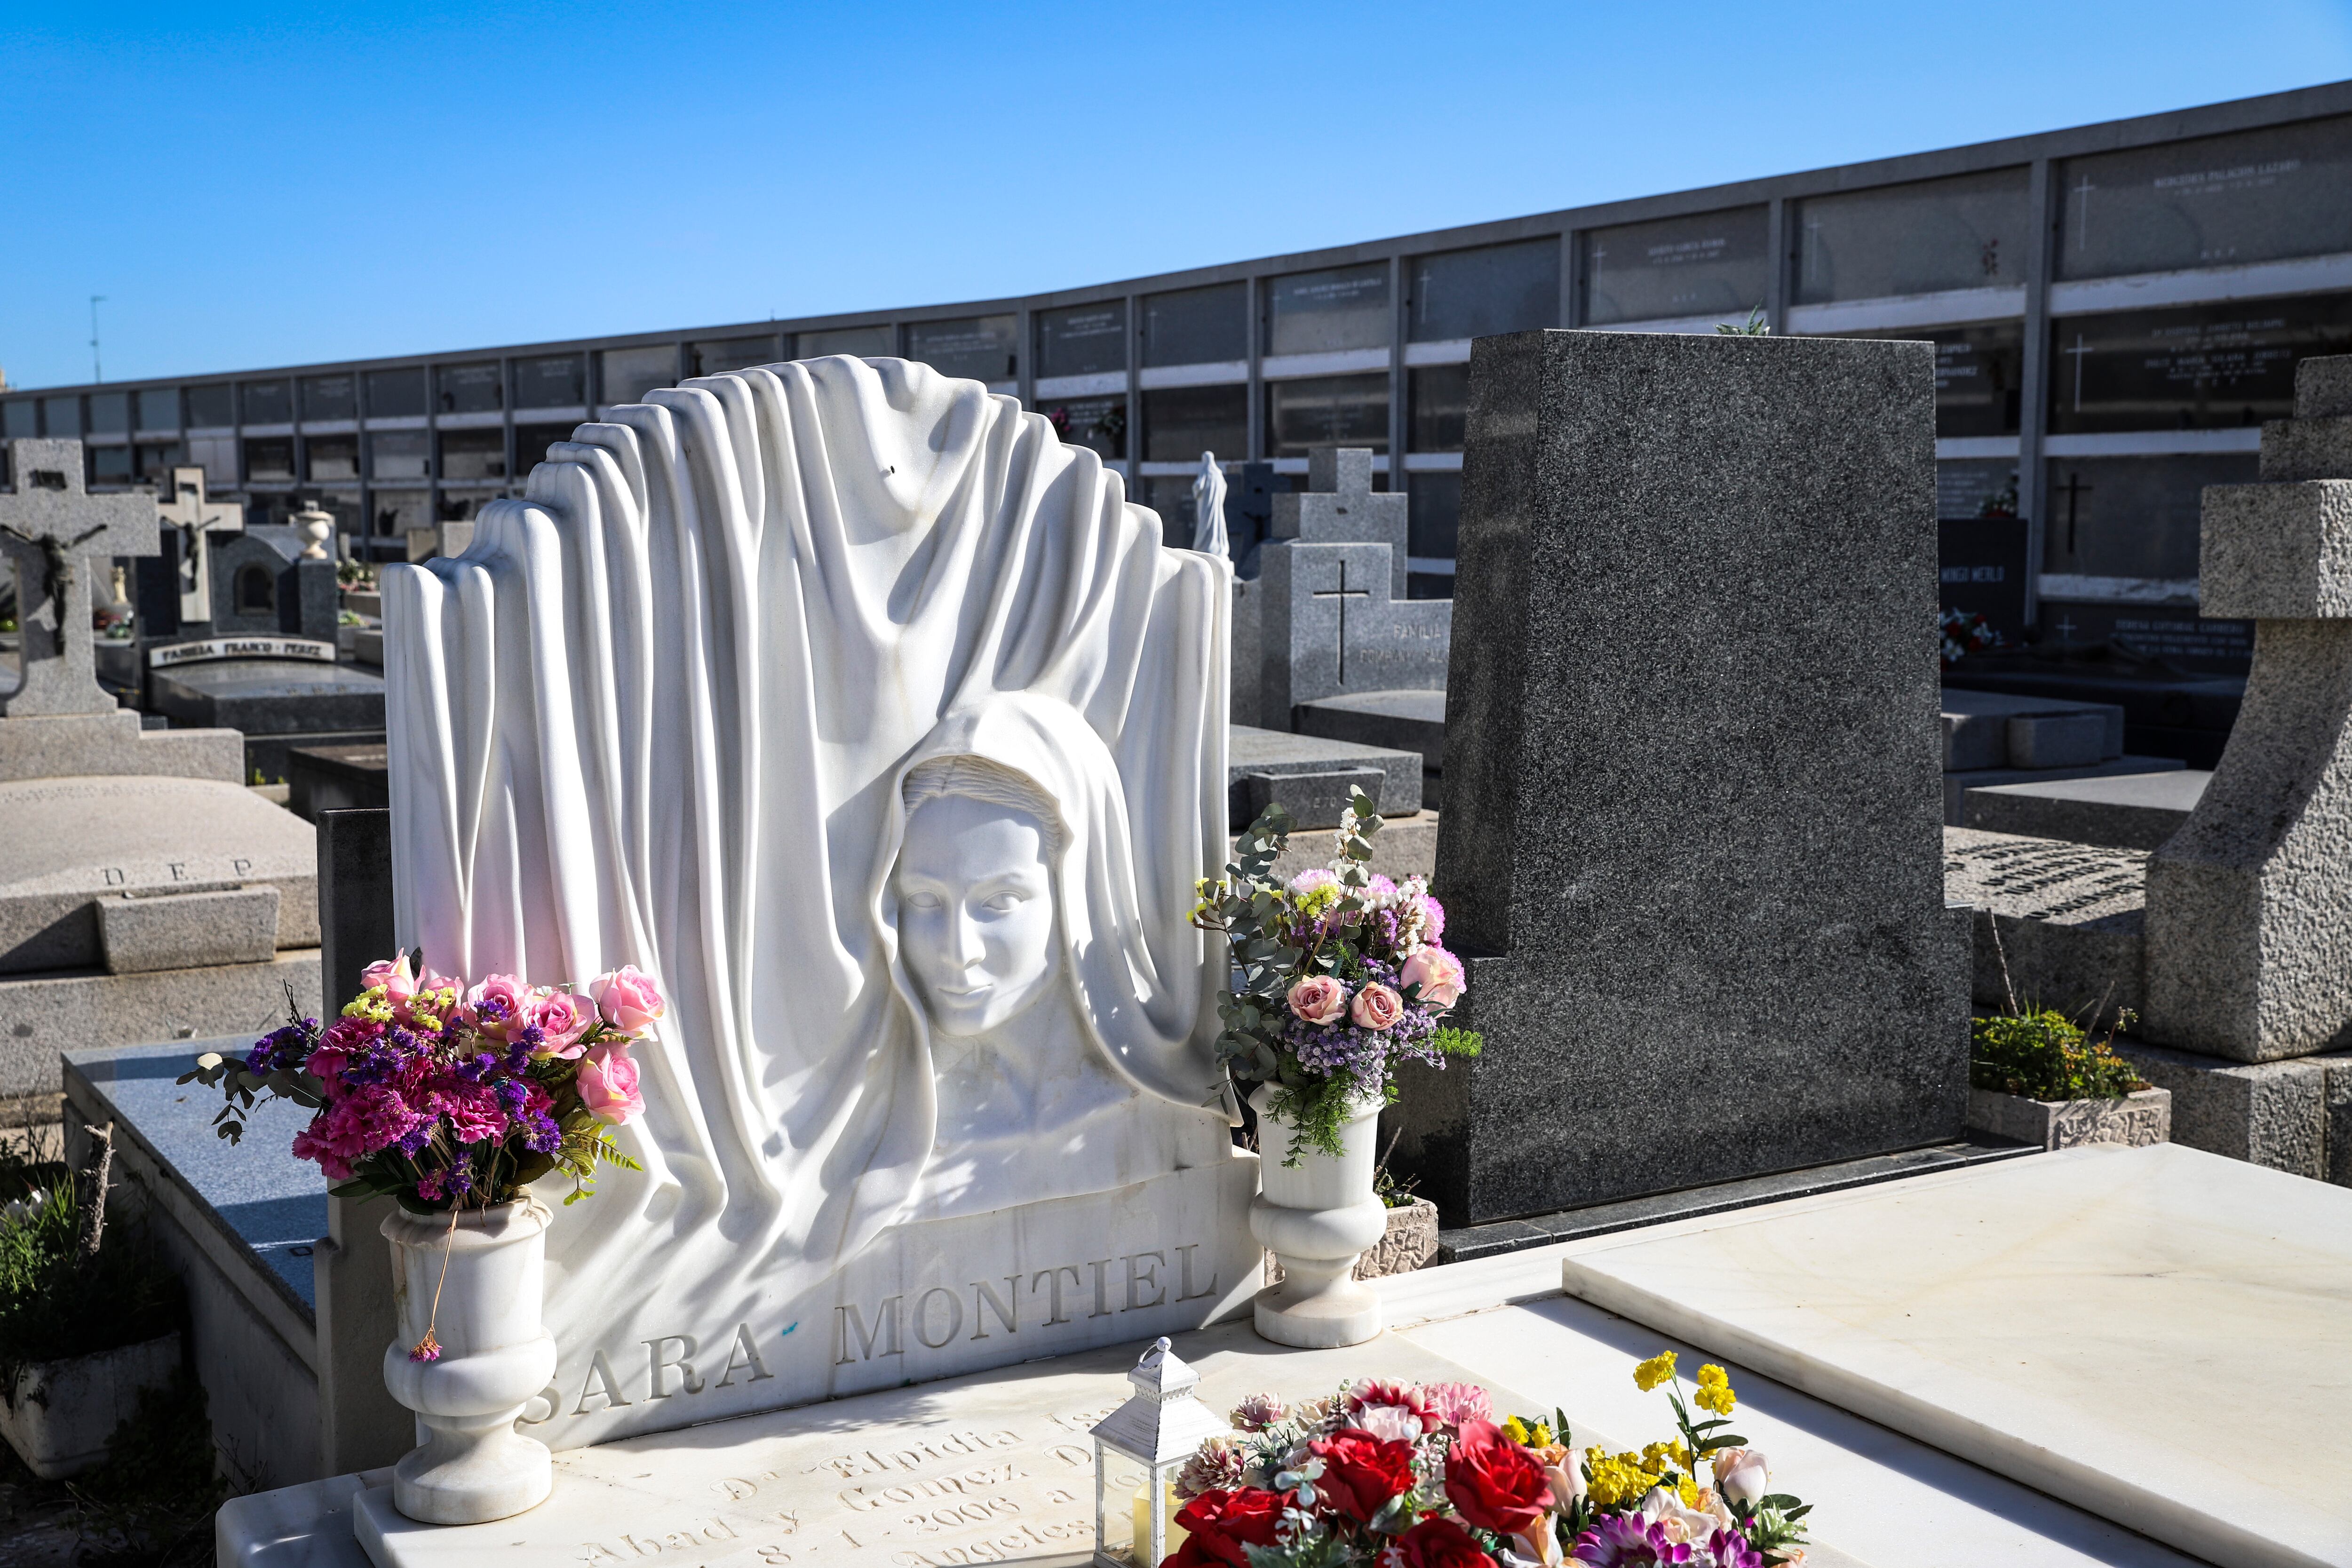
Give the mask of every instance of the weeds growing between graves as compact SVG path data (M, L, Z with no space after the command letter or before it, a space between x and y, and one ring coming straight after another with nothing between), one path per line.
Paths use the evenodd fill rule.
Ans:
M79 1198L86 1180L68 1171L61 1162L34 1159L11 1150L0 1152L0 1199L16 1211L0 1226L0 1394L12 1393L18 1373L28 1364L96 1353L153 1339L173 1331L182 1318L180 1282L160 1262L141 1226L118 1223L105 1231L94 1258L84 1258L80 1243L85 1219Z

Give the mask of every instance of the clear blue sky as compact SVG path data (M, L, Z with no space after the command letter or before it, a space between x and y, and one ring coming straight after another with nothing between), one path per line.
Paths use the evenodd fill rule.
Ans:
M0 226L0 365L19 386L89 380L89 295L100 294L107 378L125 379L1024 293L1995 138L2352 78L2352 0L1977 0L1971 4L1138 5L28 5L0 0L0 137L8 186Z

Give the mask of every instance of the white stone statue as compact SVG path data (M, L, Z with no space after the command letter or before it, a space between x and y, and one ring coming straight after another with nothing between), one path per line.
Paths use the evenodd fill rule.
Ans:
M1188 921L1193 881L1225 858L1228 562L1160 546L1156 519L1125 500L1120 477L1011 399L907 362L830 357L688 381L552 447L520 499L492 503L465 553L383 574L397 932L438 971L563 981L633 963L659 979L671 1008L640 1058L647 1111L619 1136L645 1173L613 1172L550 1228L548 1322L563 1352L554 1447L902 1378L890 1354L1020 1358L1044 1324L1104 1343L1149 1332L1150 1280L1177 1276L1170 1302L1241 1289L1250 1170L1238 1175L1213 1048L1220 957ZM736 1362L724 1394L646 1408L698 1342L706 1363ZM1093 1194L1123 1207L1055 1225L1003 1220ZM1204 1167L1217 1199L1119 1197ZM904 1282L932 1274L962 1298L942 1349L948 1301ZM1002 1310L1023 1338L973 1334Z
M1223 507L1228 486L1213 451L1202 452L1200 470L1192 488L1195 513L1195 525L1192 550L1223 559L1230 553Z

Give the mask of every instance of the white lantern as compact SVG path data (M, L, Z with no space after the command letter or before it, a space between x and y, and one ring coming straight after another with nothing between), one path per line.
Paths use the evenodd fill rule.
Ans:
M1155 1568L1168 1552L1172 1479L1203 1441L1231 1430L1194 1396L1200 1375L1172 1353L1171 1341L1161 1336L1127 1375L1137 1392L1091 1430L1096 1458L1096 1548L1092 1562L1103 1568ZM1131 1551L1124 1554L1113 1547L1108 1536L1109 1456L1120 1456L1143 1468L1146 1479L1133 1507L1134 1531Z

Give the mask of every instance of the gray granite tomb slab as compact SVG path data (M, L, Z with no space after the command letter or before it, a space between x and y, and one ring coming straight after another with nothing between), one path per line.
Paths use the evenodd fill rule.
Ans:
M2196 805L2211 776L2209 772L2185 769L2154 773L1971 787L1965 796L1963 826L1974 829L2095 846L2153 851L2175 833Z

